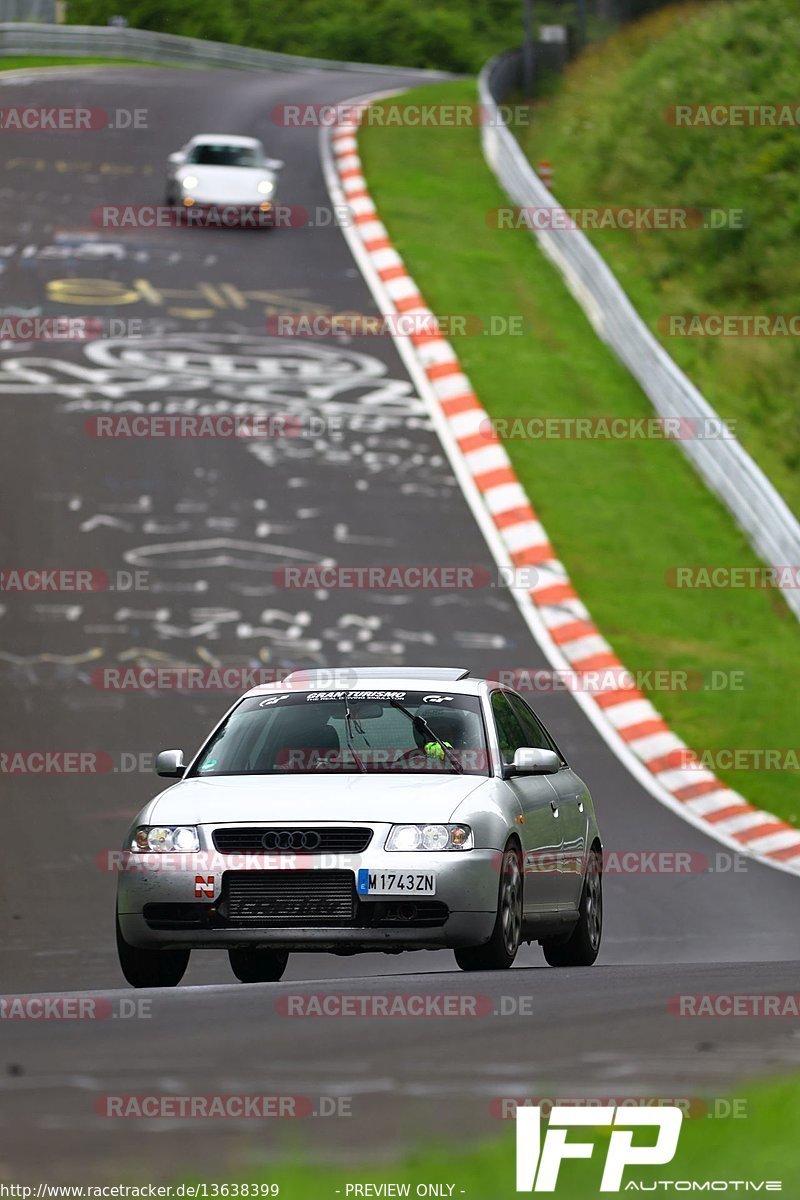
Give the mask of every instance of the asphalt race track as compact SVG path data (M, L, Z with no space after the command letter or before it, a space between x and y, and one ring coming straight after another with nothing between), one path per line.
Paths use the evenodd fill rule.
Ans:
M595 969L558 972L546 967L538 947L525 948L510 974L466 976L447 953L364 957L295 956L281 985L236 985L223 954L196 954L182 986L171 993L122 990L113 939L114 876L100 865L144 800L159 787L146 757L167 745L191 748L232 698L229 694L119 691L96 686L100 668L156 663L258 667L404 663L464 665L477 674L547 666L509 594L498 587L456 592L291 592L275 586L273 568L286 563L469 564L495 570L489 553L390 339L268 339L270 313L375 309L339 230L329 223L316 129L279 128L270 118L275 104L331 102L392 86L392 78L331 72L283 75L84 68L80 82L68 71L0 80L0 102L148 110L147 130L6 134L0 147L0 314L89 315L108 321L142 320L145 336L81 343L3 343L0 362L2 565L145 572L146 591L0 596L1 750L81 750L101 752L114 767L92 775L3 775L1 991L98 995L151 1002L147 1019L0 1022L0 1180L95 1181L170 1178L186 1164L219 1177L278 1153L382 1157L432 1132L447 1138L497 1134L492 1098L522 1095L718 1095L743 1078L798 1066L800 1035L789 1019L677 1019L667 1003L676 993L797 991L800 938L797 879L745 861L727 870L732 855L654 801L619 764L568 694L543 695L536 706L593 792L607 851L686 851L706 858L710 869L689 874L608 874L604 944ZM314 225L269 231L99 230L91 212L103 204L161 204L165 158L194 133L209 130L259 136L270 154L285 160L280 199L310 210ZM341 431L258 443L211 440L101 441L86 435L86 419L108 412L232 412L243 401L268 411L345 418ZM352 1098L352 1117L290 1121L112 1120L97 1112L99 1096L160 1093L256 1093ZM292 992L475 994L492 998L485 1016L453 1019L290 1019L280 1012L280 997Z

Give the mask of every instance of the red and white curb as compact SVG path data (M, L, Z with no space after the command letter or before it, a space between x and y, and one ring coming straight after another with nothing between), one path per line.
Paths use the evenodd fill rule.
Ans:
M536 568L537 582L526 592L514 591L535 638L553 666L579 672L611 671L624 676L624 666L600 633L571 584L565 565L560 561L451 345L441 335L424 332L394 337L397 348L429 407L454 469L496 559L504 565ZM753 806L700 764L640 690L632 686L613 691L572 693L602 736L638 779L657 799L727 846L783 870L800 874L800 830ZM334 203L349 205L353 222L342 230L383 315L401 314L436 320L390 239L369 194L357 148L357 121L350 120L322 134L322 158Z

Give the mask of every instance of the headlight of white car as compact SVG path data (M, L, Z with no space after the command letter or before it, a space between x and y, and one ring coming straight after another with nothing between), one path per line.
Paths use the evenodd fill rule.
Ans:
M131 846L131 850L137 852L167 852L190 853L199 851L199 841L197 829L191 826L164 826L148 827L138 827L135 833Z
M275 186L273 181L266 179L259 181L257 186L257 190L260 194L269 195L274 191Z
M181 180L181 187L186 191L190 191L194 189L198 186L198 178L192 175L188 175Z
M384 848L388 851L427 851L470 850L474 845L471 827L460 824L405 824L392 826Z

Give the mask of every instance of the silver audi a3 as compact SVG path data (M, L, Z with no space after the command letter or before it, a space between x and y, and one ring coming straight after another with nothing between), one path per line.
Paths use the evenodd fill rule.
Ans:
M157 774L180 780L147 803L132 824L119 857L117 939L122 973L136 987L173 986L181 980L192 950L225 949L235 976L245 983L280 980L291 952L357 953L452 949L462 970L509 968L522 942L539 941L551 966L590 966L597 958L602 932L602 847L591 796L536 715L518 693L451 668L354 668L337 672L298 672L250 691L235 703L187 766L180 750L158 755Z

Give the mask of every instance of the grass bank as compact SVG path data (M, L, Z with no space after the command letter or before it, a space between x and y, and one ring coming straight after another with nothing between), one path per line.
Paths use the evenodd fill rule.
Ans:
M658 692L651 697L675 730L698 752L732 747L757 750L794 747L797 742L796 681L800 664L797 623L777 593L760 590L679 591L664 582L668 571L685 563L757 566L758 561L726 511L708 492L674 444L652 441L508 440L506 445L515 467L594 619L629 669L648 670L742 671L742 690ZM477 128L410 128L374 123L361 130L360 147L368 183L388 230L432 309L439 314L477 313L522 316L528 331L524 336L463 336L452 341L490 415L496 420L533 417L647 417L653 412L645 396L595 334L556 273L526 231L498 231L487 222L487 213L507 202L482 158ZM720 770L720 776L754 802L800 825L797 771ZM409 92L410 102L475 101L474 85L458 82ZM704 231L686 232L686 254Z
M114 66L121 65L130 65L148 67L153 67L159 65L132 59L124 59L74 56L10 56L0 58L0 70L8 70L43 67L94 65Z
M646 322L719 413L736 423L737 436L796 513L800 513L800 342L799 336L670 336L662 329L671 314L800 314L800 129L795 125L751 124L745 109L738 125L679 125L672 106L743 105L756 106L784 101L797 115L797 46L800 39L800 9L781 0L735 0L731 2L669 7L627 28L574 62L556 95L536 105L532 123L519 134L529 159L553 163L555 195L567 207L614 205L704 208L726 211L726 227L693 232L599 231L587 234L609 263Z

